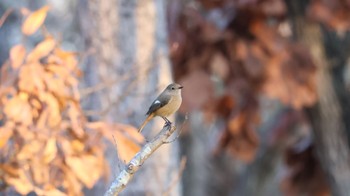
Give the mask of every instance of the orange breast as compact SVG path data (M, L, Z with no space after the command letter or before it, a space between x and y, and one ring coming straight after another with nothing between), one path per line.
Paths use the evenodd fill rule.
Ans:
M159 109L155 112L155 115L166 117L176 112L179 108L182 102L182 100L181 96L175 96L170 100L168 104Z

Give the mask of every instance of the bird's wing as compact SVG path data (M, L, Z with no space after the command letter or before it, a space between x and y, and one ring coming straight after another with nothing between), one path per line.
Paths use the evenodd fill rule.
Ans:
M152 104L149 109L147 113L145 114L148 115L154 112L160 108L164 106L170 102L171 98L171 96L163 96L159 96ZM161 97L161 99L159 98Z

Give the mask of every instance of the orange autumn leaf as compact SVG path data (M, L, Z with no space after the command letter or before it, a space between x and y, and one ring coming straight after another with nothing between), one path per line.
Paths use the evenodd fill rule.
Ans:
M5 104L4 112L8 118L14 121L14 122L21 123L25 125L29 125L32 124L32 120L33 118L32 116L30 104L27 101L27 100L18 96L16 96L8 101L6 105Z
M73 52L65 51L61 49L57 48L56 48L54 52L57 57L62 60L62 64L71 71L75 69L78 63L77 58L76 60L77 53Z
M17 175L13 177L7 176L5 176L5 179L8 184L14 187L17 192L23 195L26 195L33 190L34 187L23 169L19 169L21 170L18 170Z
M79 180L76 176L73 171L69 169L66 165L62 165L62 170L63 170L66 177L65 176L65 181L63 182L63 186L67 189L68 195L73 195L80 196L82 195L81 191L82 185L79 181Z
M26 50L24 46L20 44L17 45L11 48L10 52L10 56L11 64L12 68L17 69L23 62L25 58L26 54Z
M73 103L69 103L68 108L68 115L70 119L72 128L77 137L82 138L84 135L84 131L81 125L82 125L82 114L80 109L77 105Z
M73 172L78 179L85 184L88 188L92 188L92 187L97 181L100 177L103 172L103 168L104 166L100 160L98 158L91 155L83 155L79 156L69 156L66 158L66 162Z
M137 129L134 127L130 125L124 124L118 124L114 125L114 127L119 130L128 138L136 143L140 143L138 144L144 143L145 139L143 135L139 133Z
M134 142L121 133L117 131L115 131L114 134L117 144L117 150L120 157L123 161L129 162L135 155L140 149L140 146L138 145Z
M36 184L40 185L45 183L49 181L49 169L50 168L46 167L46 163L42 162L40 158L42 157L38 156L32 156L30 160L32 164L31 163L30 171L32 175L32 179L35 183Z
M144 137L138 132L136 128L126 125L119 125L121 124L113 125L109 125L105 123L101 122L96 122L92 123L89 123L88 126L89 128L100 131L104 136L107 139L112 143L117 143L117 150L121 160L126 161L130 161L135 154L140 150L140 146L139 144L144 142Z
M47 15L47 13L49 10L50 9L49 6L45 6L41 8L32 13L27 17L22 25L22 32L26 35L30 35L34 33L41 27L44 22Z
M68 195L64 193L57 189L50 189L48 190L44 190L42 191L42 195L59 196L66 196Z
M243 132L242 128L247 121L246 117L244 113L243 113L238 116L234 118L229 120L228 123L228 128L231 134L232 133L234 135L238 135L242 130Z
M19 173L19 169L13 165L8 163L3 163L1 164L0 165L0 170L4 172L5 173L7 174L5 175L12 176L16 176L20 175L17 173Z
M42 58L47 56L55 47L56 46L56 42L52 37L48 37L43 41L41 42L34 48L32 52L28 54L27 61L27 62L31 62L38 61Z
M39 99L46 104L47 107L49 111L48 113L47 122L49 127L54 127L58 125L61 121L62 117L61 116L59 103L57 99L54 95L50 93L43 92L39 94Z
M35 94L38 91L43 91L45 87L44 84L42 77L44 75L44 71L42 65L37 63L33 63L31 64L27 64L20 69L19 77L19 81L18 86L19 84L19 89L26 92L30 92Z
M17 155L17 159L20 160L25 160L30 159L34 156L35 156L40 152L41 152L44 146L44 145L41 141L37 140L33 140L29 142L28 142L25 144Z
M49 163L56 157L57 153L56 139L54 138L50 138L47 142L45 147L43 157L44 155L44 163L47 164Z
M9 140L13 133L13 129L11 129L7 127L0 127L0 148L2 148L5 144L6 146L7 141Z

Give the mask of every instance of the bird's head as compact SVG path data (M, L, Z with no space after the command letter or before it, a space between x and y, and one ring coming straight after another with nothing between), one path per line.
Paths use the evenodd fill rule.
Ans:
M181 89L184 87L176 83L171 83L173 84L168 85L166 89L168 92L173 93L181 93Z

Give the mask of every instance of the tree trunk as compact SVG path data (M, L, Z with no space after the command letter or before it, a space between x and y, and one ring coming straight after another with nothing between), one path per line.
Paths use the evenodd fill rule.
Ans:
M328 60L326 56L321 29L320 25L314 22L307 21L304 12L308 2L299 0L297 1L286 1L290 11L296 38L302 42L307 46L309 46L311 54L317 67L316 79L317 87L317 91L319 98L318 104L308 110L314 131L316 148L318 153L318 156L324 170L328 177L328 181L331 187L332 194L336 196L344 196L349 195L350 191L350 162L349 146L345 131L346 131L344 123L342 119L342 111L334 89L335 89Z
M92 81L97 79L98 83L106 84L105 88L97 94L101 104L100 112L96 113L98 117L111 122L131 123L138 127L144 119L146 111L153 100L172 80L171 69L168 58L167 37L165 19L165 0L148 0L144 1L126 0L103 1L95 0L81 0L81 7L87 9L80 12L85 16L81 21L87 49L91 48L92 54L86 66L91 71L88 80ZM157 152L150 157L128 185L121 195L160 195L167 189L172 178L176 177L178 163L177 142L162 146ZM147 124L144 133L148 139L156 134L148 130L160 131L164 122L160 119L155 119L153 126ZM115 162L115 154L111 153L113 157L109 157L112 168L112 179L119 172ZM179 195L179 186L174 184L169 195ZM97 104L93 102L87 105Z

